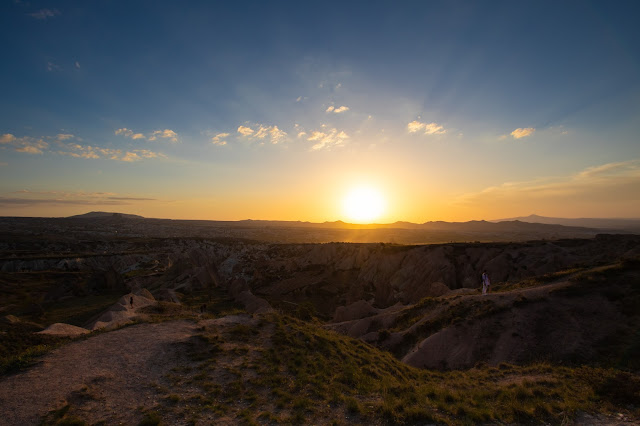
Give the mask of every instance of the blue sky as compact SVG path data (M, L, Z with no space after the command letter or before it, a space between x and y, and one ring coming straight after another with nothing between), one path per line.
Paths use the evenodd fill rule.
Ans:
M635 2L464 2L284 2L51 2L4 1L0 11L2 50L0 113L0 215L60 216L94 210L123 211L157 217L220 219L296 219L317 221L343 219L339 205L350 186L374 186L386 199L387 209L379 221L407 221L488 219L533 213L563 216L640 217L640 30L635 22L640 8Z

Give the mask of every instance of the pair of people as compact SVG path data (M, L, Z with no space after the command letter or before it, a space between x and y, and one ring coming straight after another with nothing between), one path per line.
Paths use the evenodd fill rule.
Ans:
M485 269L482 274L482 294L484 295L488 293L490 288L490 279Z

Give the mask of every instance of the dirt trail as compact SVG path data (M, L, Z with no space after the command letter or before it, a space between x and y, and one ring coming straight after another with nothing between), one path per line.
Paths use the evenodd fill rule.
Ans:
M517 294L528 295L538 295L546 293L552 289L566 287L572 284L572 279L582 274L605 271L616 266L615 264L613 265L605 265L579 271L557 279L550 282L529 287L520 288L504 291L500 291L490 292L483 296L482 294L468 295L464 295L463 298L470 298L487 297L492 298L496 296L501 296Z
M150 408L158 403L159 395L152 385L160 382L165 375L184 358L179 343L185 341L195 333L196 323L184 320L153 324L141 324L102 334L64 346L43 357L39 364L24 372L0 378L0 425L33 425L39 423L43 415L54 409L58 409L69 403L81 413L90 413L91 422L104 421L108 424L137 424L142 416L139 407Z

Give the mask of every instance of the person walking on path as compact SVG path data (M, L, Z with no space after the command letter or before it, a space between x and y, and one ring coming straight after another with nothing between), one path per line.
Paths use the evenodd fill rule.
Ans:
M482 274L482 294L484 295L488 293L490 288L490 280L486 271L485 269Z

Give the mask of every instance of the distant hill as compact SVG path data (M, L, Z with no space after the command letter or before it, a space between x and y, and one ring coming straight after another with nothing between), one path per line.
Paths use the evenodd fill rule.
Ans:
M74 219L92 219L111 218L115 218L138 219L144 219L144 217L138 215L128 214L113 212L102 212L96 211L98 212L91 212L79 215L76 215L68 217Z
M533 214L525 217L521 217L495 220L491 222L523 221L522 222L545 224L551 224L578 227L584 227L605 230L622 230L636 233L640 233L640 219L601 218L573 218L575 219L546 217Z

